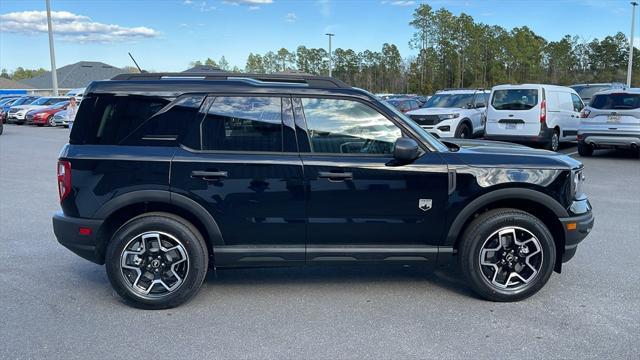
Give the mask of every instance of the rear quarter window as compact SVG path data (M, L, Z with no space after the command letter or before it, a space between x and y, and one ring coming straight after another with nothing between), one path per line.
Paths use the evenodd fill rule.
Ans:
M204 99L204 95L194 94L184 95L175 99L156 96L143 96L139 95L119 96L107 94L103 95L85 97L79 108L70 137L70 144L123 145L132 145L136 146L145 145L168 146L177 145L180 137L185 133L185 129L195 120L201 105Z
M605 94L595 95L590 103L590 107L597 109L608 110L610 109L625 110L637 109L640 108L640 94L620 93L613 93L611 94Z
M535 89L506 89L504 90L494 90L491 102L491 105L497 110L529 110L536 106L537 106L539 97L539 90Z

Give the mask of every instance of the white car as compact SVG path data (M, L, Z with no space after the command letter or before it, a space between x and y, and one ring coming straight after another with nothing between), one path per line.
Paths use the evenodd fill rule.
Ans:
M22 124L26 121L26 115L29 111L42 109L59 102L69 99L65 97L42 97L29 104L25 105L13 106L9 109L8 113L7 122Z
M540 143L548 150L557 151L561 142L576 142L580 113L585 106L575 90L568 87L539 84L523 84L521 85L501 85L493 87L486 116L485 138L492 140L497 140L528 143Z
M75 88L77 89L73 89L66 93L67 98L72 96L75 97L77 102L80 102L82 99L86 88Z
M484 126L484 113L489 95L489 91L481 90L448 90L438 92L426 101L422 108L405 113L419 125L424 128L432 134L440 138L452 137L463 138L468 138L482 134Z

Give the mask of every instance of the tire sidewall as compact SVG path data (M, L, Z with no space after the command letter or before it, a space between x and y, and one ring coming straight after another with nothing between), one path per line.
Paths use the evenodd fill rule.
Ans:
M555 245L552 235L546 227L539 219L522 212L512 212L502 216L490 217L484 221L477 224L470 234L466 248L462 252L463 270L475 291L484 297L496 301L516 301L529 297L538 291L546 284L552 273L555 265L556 255ZM481 272L479 259L481 248L488 237L500 229L508 226L520 227L529 231L539 239L543 254L543 264L539 272L529 285L517 290L510 290L495 288Z
M207 271L206 245L196 230L184 223L174 218L160 215L150 215L136 218L128 222L115 232L107 247L105 262L108 277L113 287L120 296L133 306L149 309L158 309L174 307L186 301L196 294L201 286ZM184 247L189 259L189 266L187 274L180 287L170 294L161 298L151 298L145 297L133 291L122 276L120 264L121 255L125 247L134 237L149 231L155 231L167 233L179 239Z
M469 126L468 126L466 122L462 122L458 127L455 136L456 138L464 138L462 137L463 134L466 134L466 137L464 137L465 138L471 138L471 130Z

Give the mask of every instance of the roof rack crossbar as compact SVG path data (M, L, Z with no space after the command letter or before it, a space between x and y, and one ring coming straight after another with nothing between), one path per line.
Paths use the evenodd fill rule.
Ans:
M168 80L174 79L177 80L187 80L191 79L196 80L235 80L250 79L267 83L287 83L306 84L311 87L324 88L348 88L349 86L340 80L330 77L325 77L306 74L295 73L291 74L252 74L221 72L213 72L171 73L146 73L124 74L117 75L110 80Z

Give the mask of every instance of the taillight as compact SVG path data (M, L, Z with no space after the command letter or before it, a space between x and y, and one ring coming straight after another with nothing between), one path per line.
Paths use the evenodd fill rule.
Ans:
M68 196L71 191L71 165L69 161L59 160L57 167L57 176L60 200L61 202Z
M580 114L580 118L588 118L589 116L591 111L587 109L583 109Z
M542 100L540 108L540 123L545 123L546 121L546 99L544 100Z

